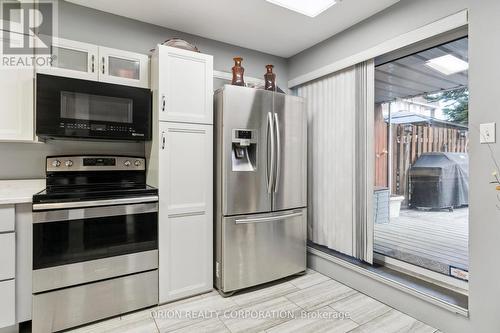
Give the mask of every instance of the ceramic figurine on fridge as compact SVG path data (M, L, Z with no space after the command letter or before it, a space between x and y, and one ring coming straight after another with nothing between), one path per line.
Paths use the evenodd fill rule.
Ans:
M243 86L245 86L244 77L243 78L244 73L244 69L241 65L243 58L239 57L234 57L233 59L235 63L235 64L232 68L232 85Z
M274 66L270 64L269 64L267 65L266 66L266 70L267 70L264 76L264 81L265 83L264 88L265 90L276 91L276 85L275 83L276 79L276 75L277 74L273 73L273 68Z

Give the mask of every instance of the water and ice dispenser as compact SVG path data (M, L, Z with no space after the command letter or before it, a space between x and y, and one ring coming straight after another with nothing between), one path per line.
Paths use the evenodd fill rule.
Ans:
M257 136L257 130L243 129L233 129L232 146L232 171L257 171Z

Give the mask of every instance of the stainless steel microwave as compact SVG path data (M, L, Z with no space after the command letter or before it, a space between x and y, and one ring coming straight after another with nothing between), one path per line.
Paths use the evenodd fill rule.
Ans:
M43 138L81 138L111 140L129 140L142 141L151 139L152 116L152 95L149 89L70 78L43 74L37 74L36 81L36 135Z

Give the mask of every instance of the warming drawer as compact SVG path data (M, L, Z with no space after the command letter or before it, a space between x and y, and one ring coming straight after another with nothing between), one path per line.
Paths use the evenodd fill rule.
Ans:
M38 323L32 327L33 333L47 333L61 330L125 313L158 304L158 270L146 272L84 285L33 295L33 323Z

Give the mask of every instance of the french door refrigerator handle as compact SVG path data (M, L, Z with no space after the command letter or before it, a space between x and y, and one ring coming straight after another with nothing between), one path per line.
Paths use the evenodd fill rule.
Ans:
M300 212L295 212L297 213L292 213L288 214L275 216L269 217L256 218L242 219L236 219L235 222L236 224L255 223L266 222L270 222L278 220L293 217L300 216L304 213Z
M276 174L274 188L274 193L277 193L277 191L279 183L281 170L281 152L280 131L280 127L279 123L278 114L275 113L274 115L276 134Z
M268 185L268 193L272 193L273 186L274 180L275 155L275 140L274 125L273 121L272 114L271 112L268 112L268 138L270 137L271 142L270 147L271 147L271 151L270 156L271 156L270 167L268 163L267 173L268 171L267 187Z

